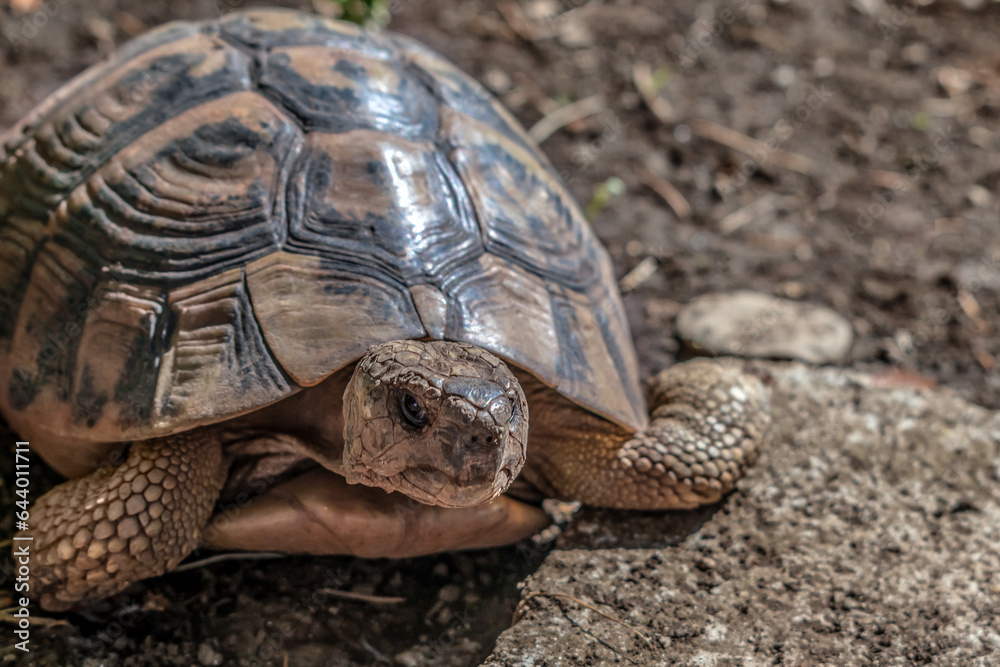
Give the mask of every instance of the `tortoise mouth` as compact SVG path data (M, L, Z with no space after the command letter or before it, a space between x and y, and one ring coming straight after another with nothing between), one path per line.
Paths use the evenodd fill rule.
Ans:
M381 489L388 493L399 493L421 504L446 508L465 508L488 502L503 494L513 481L514 476L508 466L500 468L492 482L456 480L454 475L426 465L411 466L391 475L384 475L367 468L360 470L332 470L312 459L298 458L291 461L278 457L241 457L234 461L225 485L220 493L214 516L230 516L241 511L256 499L267 496L280 486L294 484L313 477L319 471L325 471L331 484L344 483Z
M492 481L488 483L481 481L465 482L455 479L454 475L426 465L407 467L396 474L383 475L371 470L366 470L347 475L347 481L352 484L362 484L382 489L390 493L397 492L423 504L451 508L463 508L485 503L498 497L508 488L513 480L513 476L509 468L504 467L499 470Z

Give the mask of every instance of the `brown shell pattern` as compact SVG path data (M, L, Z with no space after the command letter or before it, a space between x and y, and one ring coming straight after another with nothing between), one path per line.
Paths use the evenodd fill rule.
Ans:
M214 22L169 24L132 42L58 91L0 140L0 407L23 422L44 421L53 431L94 443L148 437L221 420L261 407L318 382L358 358L372 344L400 338L452 339L479 345L530 371L577 402L632 429L646 424L635 357L608 256L550 166L514 119L474 81L431 51L404 38L287 10L234 13Z

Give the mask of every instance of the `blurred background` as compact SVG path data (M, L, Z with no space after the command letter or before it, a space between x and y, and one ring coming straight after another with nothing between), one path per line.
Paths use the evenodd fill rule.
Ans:
M872 371L890 384L939 385L983 406L1000 409L1000 191L1000 3L981 0L836 1L782 0L506 0L495 2L436 0L257 2L246 0L0 0L0 133L66 81L131 38L167 20L209 18L261 4L295 7L410 35L445 55L498 96L536 137L612 252L646 376L675 362L682 349L674 327L679 308L698 295L746 288L830 308L851 322L856 340L840 365ZM479 664L513 614L519 580L536 566L541 554L514 549L392 563L318 559L225 563L141 585L126 603L47 623L28 664L44 665L221 665ZM10 490L4 484L1 498L9 508Z

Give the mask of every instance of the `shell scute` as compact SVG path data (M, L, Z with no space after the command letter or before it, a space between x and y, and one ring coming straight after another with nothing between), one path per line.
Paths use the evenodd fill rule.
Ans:
M252 87L249 58L189 24L164 27L130 44L108 61L84 73L44 102L0 139L0 220L17 228L18 233L9 235L0 246L0 341L9 337L30 278L32 262L50 234L46 228L53 210L57 209L67 196L126 145L183 110L193 108L211 98Z
M261 86L288 107L307 130L338 133L361 129L374 130L412 140L433 140L438 128L438 111L436 101L426 89L404 73L401 63L321 46L296 46L270 51L261 65Z
M208 423L262 406L288 395L292 385L283 369L274 360L266 343L259 323L254 316L244 269L239 267L172 290L169 296L172 321L161 360L153 403L152 426L157 431L167 432L174 429L177 423L193 424Z
M356 359L372 344L404 338L444 338L474 343L521 367L575 401L628 427L641 428L646 420L634 354L610 259L549 163L511 115L476 82L435 53L409 40L291 11L255 10L201 23L172 25L137 40L54 95L3 137L0 159L0 405L23 423L45 423L52 434L89 442L110 442L174 432L251 411L319 382Z
M247 277L255 312L268 344L283 368L299 386L313 386L336 370L361 357L374 339L383 341L423 337L425 333L405 288L355 273L346 273L313 256L281 252L258 260L247 267Z
M275 108L252 93L239 93L199 106L154 129L118 153L70 196L66 206L51 220L49 228L63 234L81 254L86 249L98 255L92 261L138 282L174 284L196 280L244 263L246 258L271 252L285 231L281 211L285 165L300 138L298 130Z
M398 136L364 130L340 134L310 133L292 178L288 248L322 257L330 267L404 285L435 282L484 252L483 241L466 199L455 196L457 176L431 143L409 141Z

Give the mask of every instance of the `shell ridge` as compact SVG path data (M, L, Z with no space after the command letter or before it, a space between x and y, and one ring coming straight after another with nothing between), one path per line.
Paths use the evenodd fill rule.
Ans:
M228 60L222 70L193 81L201 84L201 93L158 100L149 80L138 81L138 94L147 96L147 112L117 122L102 112L97 101L81 106L77 94L88 85L117 75L116 84L120 87L129 76L127 64L131 58L143 57L169 44L210 32L211 23L199 24L169 24L131 43L91 73L89 69L68 85L68 90L55 93L51 101L45 100L18 125L0 139L6 146L7 161L0 168L0 233L5 232L12 217L22 217L42 229L48 228L54 212L65 206L72 193L94 175L108 161L161 125L209 100L247 88L238 61ZM0 322L0 338L9 339L35 262L45 243L44 233L34 245L15 256L6 255L5 279L0 290L0 301L10 314ZM128 113L130 100L114 100L110 86L103 101ZM88 125L116 127L115 137L96 136ZM149 65L151 71L156 63L183 62L183 54L164 54ZM51 147L38 147L38 141L53 143ZM107 143L94 146L95 137ZM56 165L51 158L64 160ZM227 85L218 85L221 77Z
M149 435L224 419L267 405L330 375L375 343L398 338L445 337L482 346L530 372L582 406L633 428L642 404L628 330L608 257L552 166L513 117L479 83L436 54L401 37L365 34L360 29L297 12L250 11L187 26L134 53L156 52L131 63L120 59L95 75L99 92L69 93L33 120L45 129L21 127L27 153L0 174L0 226L17 231L17 242L1 247L0 282L10 274L14 288L0 287L0 307L21 309L27 291L46 301L41 327L63 327L60 299L110 284L116 302L95 312L84 357L118 335L107 368L73 358L76 383L66 391L51 378L33 389L43 392L31 410L76 408L65 428L87 439L85 412L100 413L97 429L107 429L116 404L123 432ZM111 100L121 83L162 72L180 72L170 84L122 117ZM31 333L31 345L14 353L31 356L46 342ZM34 265L43 284L31 286ZM131 303L132 290L147 301Z
M272 363L263 365L267 376L275 386L281 387L287 391L298 386L283 367L260 326L260 318L256 311L247 277L246 266L241 269L241 277L242 287L246 296L246 302L252 317L243 319L253 322L257 334L256 339L263 350ZM259 371L261 366L260 359L253 356L251 360L260 375Z

